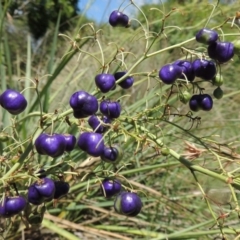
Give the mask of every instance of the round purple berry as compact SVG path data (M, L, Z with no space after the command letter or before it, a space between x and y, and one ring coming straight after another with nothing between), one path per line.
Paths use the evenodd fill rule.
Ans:
M80 136L77 143L80 149L86 152L90 155L96 157L101 156L103 152L104 148L104 143L102 135L100 133L90 132L83 132Z
M140 198L136 193L130 192L121 192L116 198L114 204L115 211L121 214L128 216L133 216L131 217L137 216L140 212L142 208L142 202Z
M100 104L100 109L101 113L110 118L118 118L120 116L121 112L121 106L119 102L117 102L113 101L113 102L109 100L103 100Z
M134 78L130 76L127 77L122 81L119 83L117 84L124 89L128 89L132 86L134 82ZM114 75L114 76L116 80L116 81L125 75L127 73L124 71L122 72L116 72Z
M201 109L205 111L210 111L212 109L213 105L213 101L211 96L207 94L204 94L200 95L200 104L199 104Z
M35 188L35 185L30 185L28 189L28 195L27 193L28 201L28 202L35 205L39 205L43 203L44 201L44 199L42 195L38 192L37 188Z
M18 115L19 114L25 110L27 106L27 101L23 95L19 92L11 89L8 89L4 91L0 97L0 105L10 113L14 115Z
M107 129L108 127L107 126L103 126L101 123L99 119L96 115L92 115L88 120L88 123L96 133L104 133ZM109 124L111 123L111 119L109 117L105 116L104 116L102 117L101 118L101 119L103 123Z
M192 64L194 73L195 73L195 76L199 77L205 80L210 80L215 76L217 71L216 68L215 63L213 61L209 61L204 59L195 59Z
M65 147L65 151L69 152L73 150L75 146L76 142L76 137L74 135L68 134L63 134L63 136L65 139L66 146Z
M192 63L190 61L184 60L178 60L174 62L174 64L179 66L180 68L181 66L182 72L182 73L179 78L182 79L188 78L186 79L191 82L194 80L195 76L192 66Z
M109 20L110 25L114 27L120 26L123 27L127 27L129 23L129 17L125 14L117 10L113 11L110 15Z
M102 189L103 195L107 198L109 198L115 195L116 194L118 194L121 190L121 184L119 180L115 179L112 179L106 178L102 181L101 187L101 191Z
M63 135L54 133L55 134L50 135L43 133L39 135L35 142L35 146L38 153L43 155L47 155L54 158L61 156L64 152L66 147L66 143L65 139Z
M77 91L79 92L75 92L71 97L69 103L70 105L73 109L74 117L79 118L84 118L96 113L98 109L98 102L96 98L92 95L84 91Z
M112 163L116 163L121 160L122 156L122 152L120 151L119 153L119 148L112 146L110 147L104 147L104 150L102 156L101 154L101 159L106 162Z
M219 62L220 63L224 63L229 61L234 55L234 44L230 42L217 42L208 46L208 53L209 57Z
M95 78L95 82L97 86L101 91L101 92L106 93L113 89L115 86L115 77L111 74L101 73L103 74L98 74Z
M167 64L162 67L159 72L159 77L162 81L163 83L168 84L172 84L178 79L176 78L180 78L182 74L182 68L180 67L176 64Z
M63 196L67 194L68 193L70 188L69 183L68 183L64 181L54 181L55 187L54 199L58 199Z
M196 41L202 43L209 45L216 42L218 39L218 33L215 31L210 29L204 28L200 30L199 31L196 35Z

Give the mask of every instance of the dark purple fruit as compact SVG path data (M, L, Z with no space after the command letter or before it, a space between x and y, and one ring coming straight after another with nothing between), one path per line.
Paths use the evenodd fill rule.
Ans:
M192 66L192 63L186 60L178 60L174 62L174 64L179 66L180 67L181 67L183 75L182 73L179 78L182 79L186 79L187 77L187 80L192 82L194 80L195 76Z
M76 137L74 135L68 134L63 134L63 136L65 139L66 146L65 147L65 151L69 152L73 150L75 146L76 142Z
M176 80L182 76L182 68L175 64L167 64L162 67L159 72L159 78L166 84L173 84Z
M95 78L95 82L97 86L101 91L101 92L106 93L113 89L115 86L115 81L116 81L114 76L111 74L101 73L103 74L98 74Z
M200 110L201 109L200 102L201 98L200 95L193 95L189 101L189 107L192 111L196 112Z
M96 113L98 109L98 102L96 98L92 95L84 91L80 91L76 92L71 96L70 101L69 103L73 110L74 117L79 118L83 118L87 117Z
M34 186L37 191L42 198L44 198L44 201L47 201L52 200L55 192L55 185L53 180L49 178L42 178L33 184L32 186Z
M93 115L88 119L88 123L96 133L104 133L107 129L108 127L107 126L103 126L101 123L99 119L96 115ZM101 121L104 123L109 124L111 123L111 119L108 117L107 116L103 116L102 118L101 116Z
M6 218L11 217L19 213L24 210L25 207L27 203L24 197L22 196L15 196L13 197L5 197L3 201L0 202L0 216Z
M77 143L80 149L86 152L90 155L96 157L101 156L104 150L104 142L101 134L100 133L90 132L83 132L80 136Z
M102 114L110 118L118 118L120 116L121 112L121 106L119 102L113 102L109 100L103 100L100 104L100 110Z
M69 183L62 181L55 181L54 184L55 184L55 188L54 199L58 199L63 196L67 194L68 193L70 188Z
M233 43L229 42L217 42L208 46L208 53L209 57L219 62L220 63L224 63L229 61L234 55L234 47Z
M111 147L104 147L104 150L102 156L101 154L101 159L106 162L112 163L116 163L121 160L123 153L122 155L122 151L119 147L115 147L113 146Z
M212 109L213 105L213 101L211 96L207 94L198 95L200 96L200 102L199 104L201 109L205 111L210 111Z
M39 135L35 142L35 146L38 153L43 155L47 155L54 158L61 156L64 152L65 151L66 143L65 139L63 135L54 133L55 134L50 135L43 133Z
M118 194L121 190L121 184L119 180L115 179L112 179L106 178L102 181L101 187L101 191L102 189L103 195L107 198L109 198L115 195L116 194Z
M30 187L29 185L28 192L28 196L27 194L28 200L28 202L35 205L39 205L43 203L44 201L44 199L42 195L38 192L37 188L35 188L35 185L31 185Z
M123 27L127 27L129 23L129 17L125 14L117 10L113 11L110 15L109 20L110 25L114 27L120 26Z
M205 80L210 80L215 76L217 71L216 68L215 63L213 61L209 61L204 59L196 59L192 64L193 69L195 74L195 76L199 77Z
M27 101L23 95L19 92L11 89L8 89L4 91L0 97L0 105L10 113L14 115L18 115L19 114L25 110L27 106Z
M200 30L196 35L196 41L202 43L209 45L216 42L218 39L218 33L215 31L210 29L204 28Z
M124 89L128 89L132 86L134 82L134 78L130 76L127 77L122 81L119 83L117 84ZM116 80L116 81L122 77L127 73L123 71L124 72L116 72L114 75L114 76Z
M119 213L124 215L133 217L138 215L140 212L142 208L142 202L140 198L136 193L130 192L121 192L116 198L114 204L115 211Z

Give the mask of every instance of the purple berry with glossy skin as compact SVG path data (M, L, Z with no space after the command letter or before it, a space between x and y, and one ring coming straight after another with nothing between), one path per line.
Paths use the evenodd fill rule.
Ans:
M123 27L127 27L129 23L129 17L125 14L117 10L113 11L110 15L109 20L110 25L114 27L120 26Z
M55 181L54 184L55 184L55 188L54 199L58 199L63 196L67 194L68 193L70 188L69 183L62 181Z
M189 107L192 111L196 112L200 110L201 109L200 102L201 98L200 95L194 95L190 98L189 103Z
M124 89L128 89L132 86L134 82L134 78L130 76L128 76L128 77L119 83L117 84ZM123 71L124 72L116 72L114 75L114 76L116 80L116 81L122 77L127 73Z
M98 117L96 115L92 115L88 120L88 123L96 133L104 133L107 129L108 127L107 126L103 126L100 121ZM111 119L109 117L105 116L104 115L101 119L103 123L109 124L111 123Z
M115 195L116 194L118 194L121 190L121 184L119 180L115 179L112 179L106 178L102 181L101 187L101 191L102 189L103 195L107 198L109 198Z
M234 55L234 44L230 42L217 42L208 46L208 53L209 57L219 62L220 63L224 63L229 61Z
M182 68L175 64L167 64L162 67L159 72L159 77L162 81L163 83L168 84L172 84L178 79L176 78L180 78L182 74Z
M57 157L61 156L64 152L66 146L66 142L64 137L63 135L54 133L55 134L50 135L43 133L39 135L35 142L35 146L38 153L43 155L47 155L54 158Z
M80 136L77 143L80 149L86 152L90 155L96 157L98 157L102 155L104 148L104 142L101 134L100 133L90 132L83 132Z
M204 28L200 30L196 35L196 41L202 43L209 45L216 42L218 39L218 33L215 31L210 29Z
M25 207L27 203L24 197L22 196L15 196L13 197L5 197L3 201L0 202L0 216L6 218L11 217L19 213L24 210Z
M25 110L27 106L27 101L23 95L19 92L11 89L6 89L8 90L4 91L0 97L0 105L10 113L14 115L18 115L19 114Z
M100 104L100 109L101 113L110 118L118 118L120 116L121 112L121 106L119 102L113 102L109 100L103 100Z
M119 153L119 148L113 146L111 147L104 147L104 150L102 156L101 154L101 159L106 162L112 163L116 163L121 160L122 156L122 152L120 151Z
M44 199L44 201L47 201L52 200L55 192L55 185L53 180L49 178L43 178L41 179L33 184L33 185L38 192Z
M190 61L184 60L178 60L174 62L174 64L179 66L180 68L181 66L182 71L185 75L181 74L180 79L185 79L185 77L186 76L188 80L192 82L194 80L195 76L192 66L192 63Z
M217 71L216 68L215 63L213 61L209 61L204 59L195 59L192 64L193 70L195 74L195 76L199 77L205 80L210 80L215 76Z
M116 198L114 204L115 211L119 213L124 215L133 217L138 215L140 212L142 208L142 202L140 198L136 193L128 192L121 192Z
M30 187L29 185L27 197L28 197L28 202L35 205L39 205L43 203L44 201L44 199L42 195L38 192L37 188L35 188L35 185L31 185Z
M74 117L79 118L84 118L96 113L98 110L98 102L96 98L92 95L84 91L77 91L79 92L75 92L71 97L69 103L70 105L73 109Z
M213 105L213 101L211 96L207 94L204 94L200 95L200 100L199 104L201 109L205 111L210 111L212 109Z
M69 152L73 150L75 146L76 142L76 137L74 135L68 134L63 134L63 136L65 139L66 146L65 147L65 151Z
M98 74L95 78L95 82L97 86L101 91L101 92L106 93L113 89L115 86L115 81L116 81L114 76L111 74L101 73L103 74Z

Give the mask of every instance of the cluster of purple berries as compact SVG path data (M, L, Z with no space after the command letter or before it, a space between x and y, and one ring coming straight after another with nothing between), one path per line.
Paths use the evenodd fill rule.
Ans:
M42 170L41 171L39 178L40 179L28 187L27 199L23 196L19 195L15 196L5 196L2 200L0 204L0 216L4 218L8 218L18 214L26 208L29 203L33 204L34 205L39 205L45 202L58 199L65 195L69 192L70 187L68 183L64 181L55 181L51 179L46 177L47 176L43 173L46 171Z
M196 77L200 78L205 81L212 81L212 83L219 87L213 92L214 96L218 99L222 97L223 93L220 87L222 83L222 79L221 75L217 74L216 64L221 64L225 63L231 59L234 55L234 47L233 43L229 42L222 42L218 41L219 37L217 32L209 29L203 28L196 35L196 41L208 45L208 55L213 60L201 59L199 58L194 60L193 62L186 60L178 60L171 64L164 65L159 72L159 77L163 83L168 84L174 84L177 79L185 79L186 81L193 82ZM197 111L201 110L208 111L212 109L213 105L213 101L211 96L207 94L195 94L188 99L183 99L184 104L189 101L189 106L192 111ZM188 94L185 98L189 98ZM184 98L185 96L181 96Z
M109 198L115 195L116 195L116 197L114 203L114 208L117 213L124 215L133 217L138 215L140 213L142 206L142 202L140 198L137 194L133 192L123 191L122 190L121 182L119 180L115 179L106 178L102 181L101 188L101 189L103 193L106 198Z

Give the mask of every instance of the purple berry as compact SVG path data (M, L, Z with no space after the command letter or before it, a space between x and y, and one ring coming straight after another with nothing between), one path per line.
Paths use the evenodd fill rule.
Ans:
M120 159L121 161L122 155L120 151L119 153L119 148L115 147L104 147L104 150L102 156L101 154L101 159L106 162L113 163L117 163Z
M124 80L119 83L117 84L124 89L128 89L132 86L134 82L134 78L130 76L128 76L128 77L124 79ZM122 77L127 73L125 72L116 72L114 75L114 76L116 80L116 81Z
M121 106L119 102L112 102L109 100L103 100L100 104L100 109L101 113L110 118L118 118L120 116L121 112Z
M110 15L109 20L110 25L114 27L119 26L123 27L127 27L129 23L129 17L125 14L117 10L113 11Z
M42 198L46 201L52 200L55 192L55 185L53 180L49 178L42 178L33 184L32 186L34 186L37 191Z
M88 132L83 132L80 136L77 143L80 149L86 152L90 155L96 157L101 156L103 152L104 148L104 142L101 134L100 133Z
M74 117L79 118L84 118L96 113L98 109L98 102L96 98L92 95L84 91L77 91L79 92L75 92L71 97L69 102L71 107L73 108Z
M43 155L47 155L54 158L61 156L63 154L66 147L66 143L65 139L63 135L54 133L55 134L50 135L42 133L39 136L36 140L35 142L35 146L38 153Z
M224 63L229 61L234 55L234 44L230 42L217 42L208 46L208 53L209 57L219 62L220 63Z
M174 62L174 64L179 66L180 68L181 66L182 72L186 75L181 74L180 79L185 79L185 76L189 79L187 80L192 82L194 80L195 76L192 66L192 63L186 60L178 60Z
M119 180L115 179L112 179L106 178L102 181L101 187L101 191L102 189L103 195L107 198L109 198L115 195L116 194L118 194L121 190L121 184Z
M204 59L196 59L192 64L195 75L196 76L201 78L205 80L210 80L215 76L217 71L216 68L215 63L213 61L209 61Z
M101 125L101 123L99 119L96 115L92 115L88 120L88 123L96 133L104 133L107 129L109 127ZM101 118L102 122L103 122L107 124L111 123L111 119L109 117L105 116L104 116Z
M65 139L66 146L65 147L65 151L69 152L73 150L76 143L76 137L74 135L68 134L63 134L63 136Z
M6 218L11 217L19 213L24 210L25 207L27 203L24 197L22 196L15 196L13 197L5 197L3 201L0 202L0 216Z
M106 93L113 89L115 86L115 78L114 76L110 74L102 73L103 74L98 74L95 78L95 82L97 86L101 91L101 92Z
M196 35L196 41L202 43L209 45L216 42L218 39L218 33L215 31L210 29L204 28L200 30Z
M115 211L121 214L128 216L133 216L131 217L137 216L140 212L142 208L142 202L140 198L136 193L128 192L121 192L116 198L114 204Z
M196 112L200 110L201 109L200 105L200 101L201 99L200 95L193 95L189 101L189 106L192 111Z
M28 202L33 204L35 205L39 205L43 203L44 202L44 198L43 197L38 191L35 187L35 185L31 185L30 187L29 185L28 192L28 196L27 194L28 200Z
M213 101L211 96L207 94L204 94L200 95L200 104L199 104L202 110L206 111L210 111L212 109L213 105Z
M55 188L54 199L58 199L63 196L67 194L68 193L70 188L69 183L62 181L55 181L54 184L55 184Z
M18 115L19 114L25 110L27 106L27 101L23 95L17 91L10 89L5 90L0 97L0 105L10 113L14 115Z
M180 78L182 74L182 68L175 64L167 64L162 67L159 72L159 78L166 84L172 84L178 79L176 78Z

